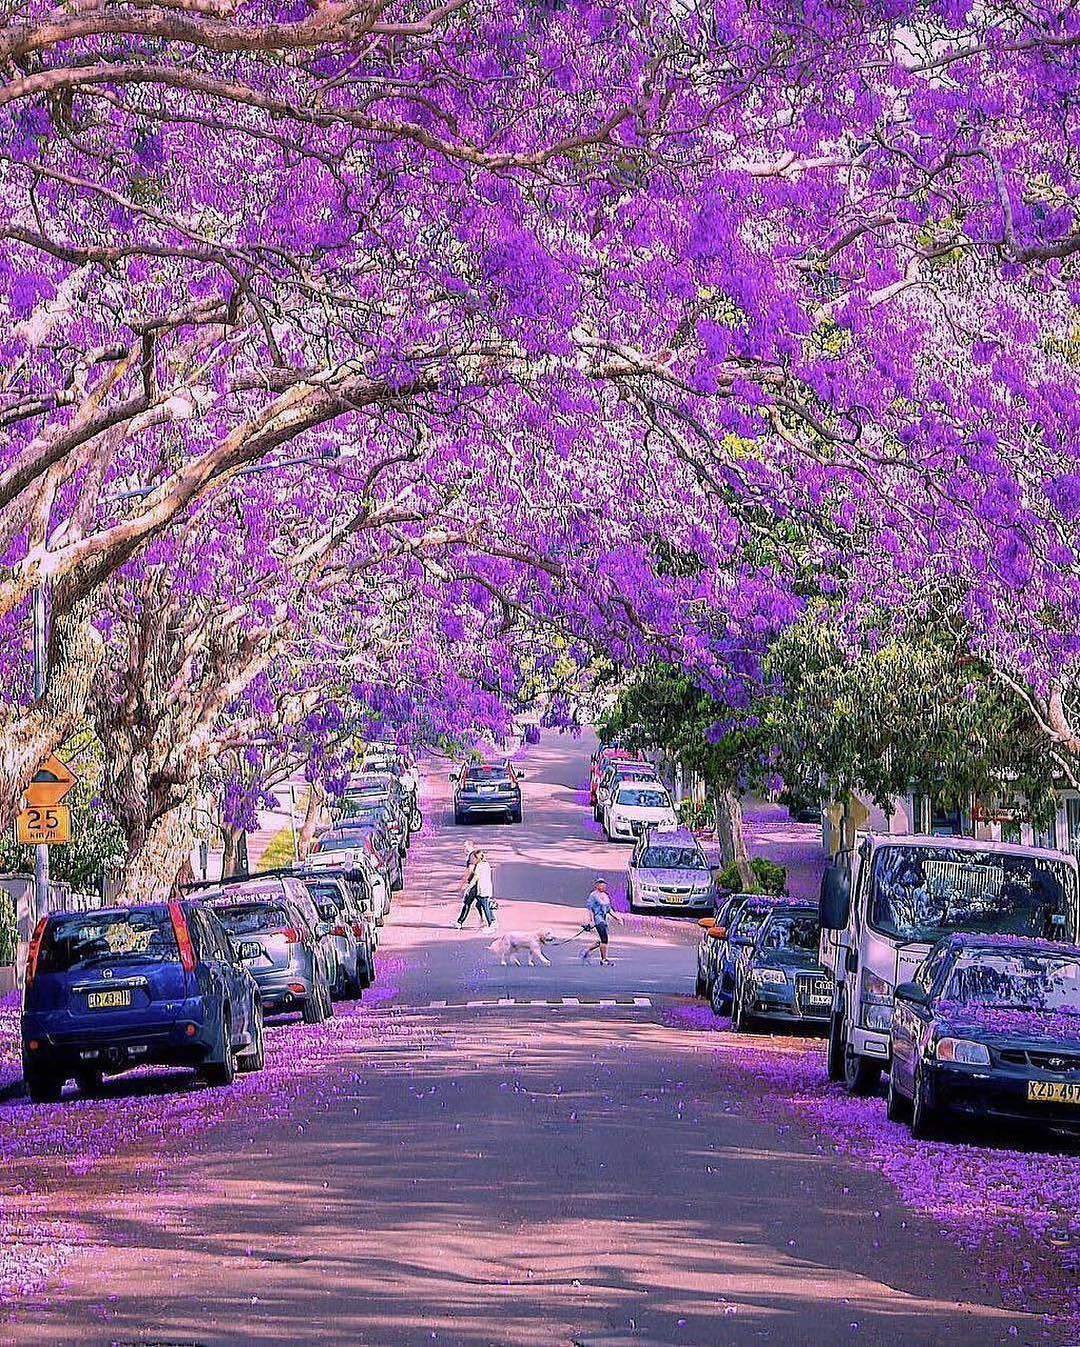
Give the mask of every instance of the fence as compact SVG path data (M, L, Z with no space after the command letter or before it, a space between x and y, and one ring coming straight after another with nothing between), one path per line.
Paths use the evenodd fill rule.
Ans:
M34 923L34 883L31 877L24 875L0 875L0 993L10 990L12 986L21 984L27 948ZM58 882L50 885L48 907L50 911L90 911L102 906L104 901L100 895L75 892L68 884Z

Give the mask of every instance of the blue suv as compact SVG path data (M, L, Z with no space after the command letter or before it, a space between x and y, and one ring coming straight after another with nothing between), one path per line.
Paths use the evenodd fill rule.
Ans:
M30 944L22 1022L23 1073L27 1092L34 1102L56 1102L67 1080L74 1077L81 1092L95 1093L105 1076L146 1064L192 1066L208 1084L230 1084L236 1071L262 1069L264 1056L262 1008L255 980L238 959L226 933L213 913L187 900L84 912L53 913L39 921Z

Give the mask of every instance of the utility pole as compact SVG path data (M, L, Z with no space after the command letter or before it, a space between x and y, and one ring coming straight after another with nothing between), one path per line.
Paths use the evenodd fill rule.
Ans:
M40 702L45 693L48 630L46 581L41 579L33 592L33 689L35 700ZM38 844L35 849L34 882L34 911L31 930L49 910L50 863L48 845Z

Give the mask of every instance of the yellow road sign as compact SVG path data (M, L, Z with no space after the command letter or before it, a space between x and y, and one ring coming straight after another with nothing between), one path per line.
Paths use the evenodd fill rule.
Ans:
M69 843L71 839L71 808L63 805L50 805L45 807L33 806L22 810L16 817L16 841L25 845L52 845Z
M76 783L76 779L68 766L52 754L37 771L25 791L25 804L28 809L36 807L41 808L58 805Z

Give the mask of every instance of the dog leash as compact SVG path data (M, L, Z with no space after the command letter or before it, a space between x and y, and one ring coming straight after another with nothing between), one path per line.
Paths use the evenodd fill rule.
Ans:
M570 936L563 940L551 942L556 947L564 945L576 939L583 933L594 930L593 924L589 923L582 925L574 932Z

